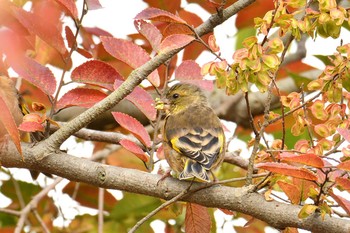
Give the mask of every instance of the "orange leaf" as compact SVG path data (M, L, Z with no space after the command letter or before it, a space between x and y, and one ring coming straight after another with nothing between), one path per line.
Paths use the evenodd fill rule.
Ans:
M172 50L177 49L184 47L190 43L195 39L193 36L182 34L173 34L175 35L171 35L165 38L160 45L160 49L159 53L166 53Z
M83 83L95 85L105 88L109 90L114 90L113 87L115 80L120 80L124 81L123 77L110 65L101 61L94 60L90 60L77 67L72 71L71 78L73 81Z
M210 35L208 40L208 44L211 49L212 50L214 51L212 52L218 52L220 49L216 42L216 39L214 35Z
M65 29L66 38L68 45L69 48L72 48L74 46L75 42L75 37L72 31L69 26L66 26Z
M301 198L301 192L299 188L296 185L281 181L277 181L277 183L279 186L284 192L288 197L290 201L294 204L298 204L300 202Z
M142 20L140 19L146 20L150 20L166 22L179 23L186 24L186 21L183 20L179 17L169 12L159 9L150 7L142 11L138 14L136 15L135 20Z
M75 19L79 18L78 17L78 13L75 2L74 0L55 0L58 2L62 4L68 11L71 16Z
M337 176L336 180L335 180L338 185L342 187L340 188L342 188L348 191L349 193L350 191L350 180L348 178L338 177Z
M274 9L274 2L272 1L258 0L254 2L254 3L238 12L236 20L236 25L237 29L239 29L250 26L253 27L254 25L254 18L257 17L263 17L267 11Z
M332 192L330 192L331 197L345 210L348 215L350 215L350 201L340 196L336 195Z
M36 13L27 12L21 8L16 7L12 7L13 11L13 15L17 18L24 27L28 29L29 32L38 36L48 44L56 49L59 53L63 55L63 54L68 53L64 43L63 36L62 38L60 27L54 24L57 23L58 19L50 18L48 20L44 17L50 17L51 11L57 10L51 7L48 7L48 11L46 15L40 15L40 12ZM53 16L54 14L57 12L53 12Z
M144 151L135 143L127 139L122 139L119 143L126 149L134 154L140 159L145 162L148 162L148 157L146 156Z
M197 204L191 203L187 203L186 207L185 226L185 232L188 233L200 233L198 232L204 233L208 232L209 233L211 228L211 219L209 214L207 208Z
M296 155L291 153L285 152L283 153L281 153L280 157L282 161L294 162L312 166L318 168L322 168L324 167L324 163L322 159L318 156L314 154L306 154Z
M107 94L101 91L95 89L83 88L76 88L69 91L63 95L57 103L56 107L57 109L61 109L70 106L79 106L88 108L91 107L98 102L107 97Z
M107 52L117 59L122 61L127 64L131 67L135 69L141 66L150 60L150 56L144 49L137 45L129 41L110 37L102 36L101 39L103 45ZM160 80L157 70L155 70L148 76L148 80L155 86L159 86Z
M22 152L20 142L20 135L14 118L12 115L10 110L2 96L1 94L0 97L0 107L1 111L0 118L0 127L4 127L14 143L19 153L22 155ZM2 77L0 77L0 78L4 78Z
M293 166L281 163L268 162L266 163L262 163L255 165L259 168L267 170L276 173L280 174L294 177L308 180L312 180L316 181L317 180L317 176L312 172L306 169L302 168L297 168Z
M350 171L350 160L343 162L338 165L337 168L348 171Z
M129 131L136 137L145 145L148 147L152 146L151 145L151 140L149 135L144 127L139 121L132 117L126 114L118 112L112 112L112 114L114 118L120 125L121 126Z

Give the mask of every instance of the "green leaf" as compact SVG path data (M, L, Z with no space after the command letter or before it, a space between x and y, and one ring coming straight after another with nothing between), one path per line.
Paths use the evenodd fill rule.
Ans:
M25 203L28 203L32 198L34 196L39 192L41 191L41 187L40 186L25 182L21 181L16 181L18 184L20 189ZM1 187L1 193L10 198L12 198L12 201L16 201L18 200L16 196L14 195L16 192L14 185L12 181L5 181Z
M242 43L244 39L249 37L252 36L256 35L256 29L253 27L247 27L239 29L235 36L236 37L235 50L242 48L244 48L243 47Z
M312 80L306 77L296 73L290 72L287 71L288 75L292 78L294 82L297 87L301 87L303 85L305 88Z
M327 66L328 65L332 65L331 60L330 62L329 58L334 58L334 57L333 55L327 56L329 55L325 56L327 55L314 55L314 57L315 57L321 61L322 63L323 61L323 64Z
M11 226L15 227L18 221L18 218L15 216L8 214L4 213L0 213L0 229L5 227L9 227Z

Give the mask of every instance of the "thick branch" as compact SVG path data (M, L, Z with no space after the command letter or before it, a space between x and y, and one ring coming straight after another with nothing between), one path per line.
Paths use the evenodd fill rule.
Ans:
M157 184L161 176L135 170L110 166L75 157L62 153L50 154L41 161L37 161L33 154L33 148L23 143L23 148L25 161L22 161L21 156L17 153L14 145L10 143L0 150L0 163L6 167L15 167L39 170L46 173L50 173L75 181L87 183L104 188L115 189L152 196L168 200L174 197L188 187L188 182L179 180L172 178L168 178ZM267 202L260 194L249 192L247 187L243 188L237 188L215 185L216 186L201 190L191 195L186 196L183 201L193 202L204 206L211 207L223 208L248 214L264 221L275 228L282 229L286 227L295 227L305 229L314 232L350 232L350 221L333 217L326 216L324 220L317 214L311 216L305 219L299 219L298 216L301 207L278 202L276 201ZM195 183L192 189L196 189L205 184L201 183Z

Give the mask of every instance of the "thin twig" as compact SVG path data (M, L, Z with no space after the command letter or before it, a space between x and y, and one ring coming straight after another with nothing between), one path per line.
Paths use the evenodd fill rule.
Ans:
M21 212L19 211L9 209L1 208L0 207L0 212L13 215L18 216L20 216Z
M103 188L99 188L98 197L98 233L103 233L104 219L104 195L105 189Z
M161 210L185 196L188 192L193 182L191 182L189 186L177 195L171 199L165 202L154 210L152 211L148 214L142 219L136 223L132 229L127 232L129 233L133 233L145 222Z
M59 183L64 179L60 177L54 180L53 183L43 189L37 194L33 197L33 198L21 211L20 218L15 229L14 233L21 233L25 222L27 220L28 214L29 214L31 210L35 209L41 199L45 197L50 190L51 190Z
M285 109L283 104L281 98L280 99L281 110L282 124L282 143L281 150L283 150L284 149L286 132L285 121ZM276 80L273 79L272 81L274 84L277 94L280 98L281 95L280 90L277 84Z
M303 109L305 119L307 126L308 135L310 139L310 145L313 149L314 147L312 131L311 127L309 123L309 119L305 103L305 94L303 90L303 86L302 88L301 93L301 99L303 107L302 109Z
M42 219L40 215L39 214L36 209L33 209L32 211L35 217L40 224L43 230L43 232L48 233L50 233L50 231L43 220Z
M84 16L87 14L88 10L87 4L85 0L83 2L82 12L81 16L79 20L75 22L76 26L76 30L77 29L74 36L74 43L71 48L69 52L67 57L63 58L64 64L63 72L62 73L58 87L57 91L53 100L53 105L50 112L50 117L51 119L54 113L55 109L55 108L61 89L64 85L64 79L65 75L68 70L69 62L68 62L70 58L71 58L74 51L76 51L77 47L77 40L81 27Z
M244 95L246 103L247 108L247 112L249 117L250 124L255 135L256 137L259 134L254 124L254 119L251 111L248 93L249 92L245 92Z
M153 144L150 153L150 160L148 164L147 168L150 172L153 170L154 164L154 154L156 150L156 143L158 135L158 131L160 126L160 124L163 114L161 111L157 110L157 117L156 121L154 125L153 140ZM164 64L166 65L165 74L164 80L165 80L163 88L160 95L160 99L162 99L164 98L166 94L166 90L169 78L169 71L171 60L171 59Z
M217 184L223 184L232 183L236 182L243 181L247 178L245 177L237 177L239 178L235 178L219 181L214 182ZM253 173L252 178L258 178L263 177L269 174L270 173L263 173L259 174L254 174Z

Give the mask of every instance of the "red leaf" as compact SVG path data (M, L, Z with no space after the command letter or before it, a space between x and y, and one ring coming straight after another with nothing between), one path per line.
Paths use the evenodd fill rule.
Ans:
M95 35L99 37L102 36L112 37L114 36L110 33L109 32L97 27L83 27L84 31L88 32L90 34Z
M92 106L103 99L108 95L103 92L95 89L83 88L79 88L79 87L69 91L61 97L57 104L56 109L61 109L70 106L79 106L88 108Z
M130 66L135 69L141 66L150 60L149 54L143 49L139 46L129 41L115 38L102 36L101 39L103 45L107 52L117 59L122 61ZM148 80L155 86L159 86L160 80L157 70L155 70L148 76Z
M259 168L267 170L276 173L280 174L294 177L308 180L312 180L316 181L317 180L317 176L312 172L306 169L302 168L297 168L293 166L281 163L268 162L266 163L262 163L255 165Z
M340 188L342 188L348 191L349 193L350 191L350 180L348 178L338 177L337 176L336 180L335 180L338 185L342 187Z
M136 15L135 20L142 20L140 19L146 20L150 20L166 22L179 23L186 24L186 21L183 20L179 17L169 12L159 9L150 7L142 11L138 14Z
M223 212L223 213L227 215L236 216L236 212L231 210L220 208L217 209Z
M55 0L58 2L62 4L68 11L71 16L75 19L79 18L78 17L78 12L76 7L75 2L74 0Z
M338 165L337 168L348 171L350 171L350 160L343 162Z
M135 143L131 141L126 139L123 139L118 142L124 147L124 148L133 153L140 159L145 162L148 162L148 156L146 156L144 151Z
M208 232L209 233L211 228L211 219L209 214L207 208L197 204L191 203L187 203L186 206L185 227L185 232L188 233L200 233L198 232L204 233Z
M158 29L158 28L151 24L143 20L135 20L134 23L135 27L138 31L140 33L148 40L152 47L154 51L158 52L159 51L159 47L162 39L162 35Z
M69 26L66 26L65 28L66 38L68 43L68 47L71 48L74 46L75 42L75 37L72 31Z
M330 194L335 201L345 210L348 215L350 215L350 201L349 201L346 199L340 196L336 195L332 192L330 192Z
M97 10L102 8L102 6L99 1L100 0L86 0L86 4L88 5L88 10Z
M284 192L288 197L290 201L294 204L298 204L301 200L301 192L299 188L299 187L294 184L287 183L282 181L277 181L277 183L279 186Z
M13 13L16 18L20 21L22 25L27 28L29 32L35 34L43 40L48 44L56 49L60 54L64 54L67 52L62 35L61 36L61 31L59 26L54 24L53 21L45 19L46 15L33 14L22 9L21 8L13 7Z
M322 159L318 156L314 154L306 154L296 155L291 153L285 152L280 154L280 157L282 161L294 162L312 166L318 168L322 168L324 167L324 163Z
M125 98L128 100L136 106L141 112L145 114L146 117L152 121L156 120L156 116L157 112L155 108L155 102L151 95L148 92L138 86L133 90L134 91ZM120 86L122 82L118 80L116 80L114 87L116 89Z
M183 82L191 83L200 87L205 90L212 91L213 89L213 82L208 80L203 80L203 76L201 73L201 69L200 67L195 61L191 60L186 60L181 63L175 71L175 79L176 79Z
M77 48L77 50L76 51L81 55L88 59L93 58L92 54L86 50L81 48Z
M5 98L1 95L0 96L0 107L1 111L0 118L0 127L4 127L15 145L20 154L22 155L22 152L20 142L20 135L14 118L11 113L11 112L4 99L2 98Z
M157 158L160 160L161 160L165 159L163 145L162 145L157 149L156 154Z
M200 67L195 61L191 60L186 60L181 63L175 71L175 78L180 81L193 80L201 80L203 79L203 75L201 73L201 69Z
M83 206L98 209L98 190L99 188L95 186L88 184L85 183L69 182L62 190L64 194L68 194L71 197L75 196L74 200L78 202ZM110 193L108 192L104 192L103 200L103 210L108 211L112 211L112 210L117 203L117 199Z
M126 114L118 112L112 112L112 114L115 119L120 125L121 126L129 131L136 137L145 145L148 147L152 146L151 145L151 140L149 135L143 125L138 121L134 118Z
M342 136L343 136L346 141L350 142L350 130L348 129L341 128L337 128L338 133Z
M44 126L41 124L37 122L32 122L29 121L21 123L19 127L18 127L21 131L28 132L44 132Z
M167 37L163 40L160 46L160 49L159 53L166 53L172 50L185 47L187 45L192 42L195 38L193 36L182 34L175 34Z
M122 76L110 65L101 61L93 60L86 62L79 66L74 69L71 75L72 81L83 83L95 85L105 88L109 90L113 90L113 85L116 80L124 80Z
M15 71L17 73L25 79L31 83L36 86L48 95L53 95L56 89L56 80L53 74L50 69L46 67L41 65L31 58L27 57L13 57L15 58L10 57L9 62L11 66Z

